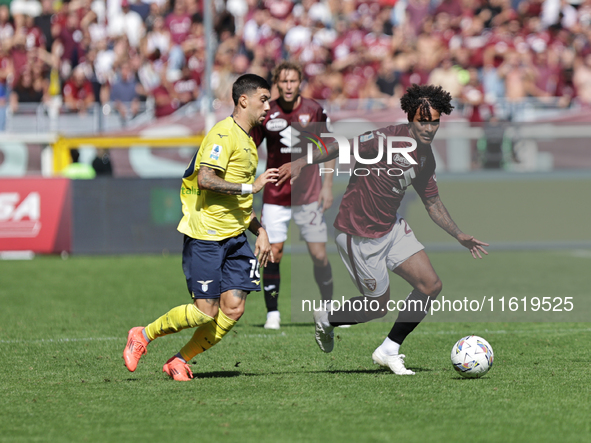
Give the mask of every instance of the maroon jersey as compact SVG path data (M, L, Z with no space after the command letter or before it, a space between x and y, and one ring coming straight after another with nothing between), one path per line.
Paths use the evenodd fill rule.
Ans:
M400 154L393 154L392 164L387 164L385 136L399 136L410 137L408 126L404 125L393 125L364 134L359 139L359 155L363 158L377 158L379 138L383 137L383 157L377 164L367 165L356 163L354 168L359 170L358 175L352 175L340 206L334 225L338 230L353 235L369 238L379 238L388 233L393 227L396 221L396 214L408 186L412 185L423 199L438 195L435 173L435 160L431 147L418 147L409 155L418 163L414 166ZM408 147L409 143L399 142L392 146ZM368 176L366 171L371 171Z
M299 106L290 112L286 112L281 108L276 100L270 101L270 108L263 124L254 128L251 132L254 141L258 147L266 137L267 141L267 168L278 168L285 164L300 156L292 155L292 146L288 146L290 141L294 142L300 138L294 133L291 124L297 123L304 127L311 123L327 123L327 116L320 104L313 100L302 97ZM317 165L311 165L302 169L301 175L292 186L288 180L279 187L272 185L264 186L263 203L285 206L308 204L317 201L322 184ZM302 156L306 151L302 149Z

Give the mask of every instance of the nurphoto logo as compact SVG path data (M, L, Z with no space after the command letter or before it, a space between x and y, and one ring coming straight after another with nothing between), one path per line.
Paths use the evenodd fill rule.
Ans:
M405 167L418 164L410 155L417 147L417 143L412 137L398 136L387 136L377 131L358 136L352 137L353 147L353 156L357 164L366 165L373 165L383 161L385 152L387 164L395 167L389 168L358 168L336 171L337 175L342 174L364 176L374 173L378 175L382 172L392 176L403 176L405 171L395 166ZM311 137L305 137L311 142L307 144L307 163L312 165L314 148L326 154L327 150L325 139L333 138L338 145L339 153L339 162L340 166L351 164L351 144L349 139L345 136L334 133L322 133L318 136L307 132ZM378 150L374 158L363 158L360 154L359 144L371 140L377 136ZM319 168L320 175L335 172L333 168ZM410 146L400 146L401 143L409 144Z

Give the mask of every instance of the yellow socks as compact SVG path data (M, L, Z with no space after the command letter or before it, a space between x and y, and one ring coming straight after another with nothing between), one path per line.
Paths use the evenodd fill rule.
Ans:
M197 329L189 342L181 349L180 353L183 358L187 362L198 354L208 349L218 343L232 328L237 322L228 317L219 309L217 314L211 322L203 324Z
M176 307L149 325L145 327L145 331L148 338L150 340L170 334L175 333L183 329L190 328L194 328L211 322L215 319L201 312L193 303Z

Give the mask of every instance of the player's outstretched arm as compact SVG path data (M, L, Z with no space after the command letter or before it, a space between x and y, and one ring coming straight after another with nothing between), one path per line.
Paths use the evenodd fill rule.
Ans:
M290 182L293 183L299 176L301 172L301 169L307 165L307 156L303 156L292 162L283 164L279 169L278 181L275 186L279 186L286 181L291 178ZM326 145L326 152L322 152L321 150L314 150L312 156L312 164L318 164L323 162L327 162L338 157L339 153L339 147L338 143L334 142Z
M254 253L258 260L261 266L266 267L269 260L274 264L274 259L271 245L269 241L267 233L253 213L251 217L251 221L248 230L257 236Z
M489 246L489 244L482 242L467 234L463 233L452 219L449 213L443 204L439 196L436 196L427 198L423 200L426 209L429 215L434 222L448 233L455 238L465 247L470 250L473 258L482 258L481 252L487 256L488 252L482 246Z
M251 192L245 192L244 185L237 183L228 182L217 175L217 170L206 166L200 166L198 174L198 183L200 189L211 191L223 194L236 195L251 193L257 193L263 188L266 183L270 182L274 183L277 179L278 170L273 168L268 170L256 179L252 186Z
M275 168L268 169L262 174L257 178L253 184L253 193L255 194L261 191L267 183L276 183L277 181L279 170Z

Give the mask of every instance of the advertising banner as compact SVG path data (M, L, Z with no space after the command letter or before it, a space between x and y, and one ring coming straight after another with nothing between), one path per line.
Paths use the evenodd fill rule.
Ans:
M0 251L32 251L36 253L59 253L63 251L70 252L71 246L71 201L70 180L61 178L52 179L42 178L17 178L13 179L0 179Z

